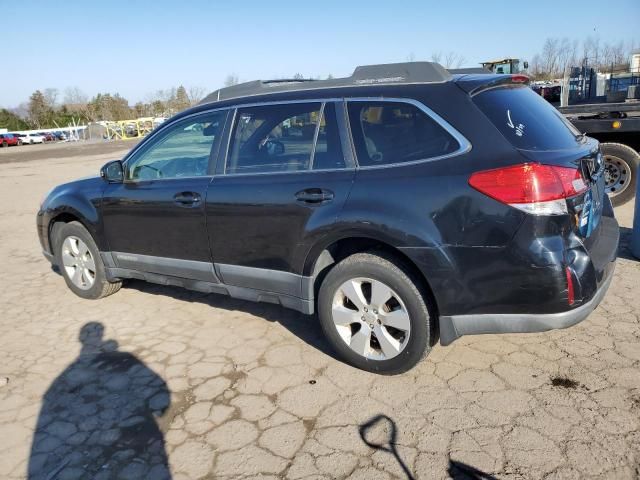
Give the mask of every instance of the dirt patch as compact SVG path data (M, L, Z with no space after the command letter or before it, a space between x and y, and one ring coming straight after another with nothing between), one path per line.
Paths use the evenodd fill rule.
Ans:
M571 379L564 377L555 377L551 379L552 386L559 387L570 389L575 389L581 386L579 383Z

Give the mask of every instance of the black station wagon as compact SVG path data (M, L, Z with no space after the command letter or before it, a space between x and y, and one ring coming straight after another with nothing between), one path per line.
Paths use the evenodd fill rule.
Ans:
M117 292L123 279L134 278L256 301L276 303L318 317L329 343L344 360L360 368L381 373L398 373L413 367L439 338L443 346L466 334L534 332L571 326L584 319L601 302L613 275L618 239L618 225L604 187L604 166L598 142L579 133L529 87L525 76L457 73L430 62L357 67L352 77L318 81L255 81L215 91L197 106L173 117L141 142L123 160L106 163L99 176L58 186L47 195L37 216L38 233L46 257L59 268L72 292L93 300Z

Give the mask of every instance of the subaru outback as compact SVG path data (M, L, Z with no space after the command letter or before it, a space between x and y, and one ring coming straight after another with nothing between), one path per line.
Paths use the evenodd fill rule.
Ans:
M45 197L37 216L38 233L45 256L58 267L71 291L85 299L97 299L116 292L124 279L138 279L255 301L269 302L317 316L328 341L343 360L361 369L388 374L403 372L415 365L438 340L445 346L463 335L537 332L572 326L587 317L604 296L613 275L619 232L610 201L605 193L603 161L598 142L581 134L528 86L528 78L520 75L466 74L447 70L433 62L359 66L350 77L318 81L254 81L215 91L199 104L164 123L121 159L107 163L96 177L57 186Z

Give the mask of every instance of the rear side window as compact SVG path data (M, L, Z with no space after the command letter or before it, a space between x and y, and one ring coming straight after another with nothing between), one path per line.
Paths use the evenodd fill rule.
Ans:
M557 150L568 149L576 146L578 131L550 104L528 87L509 87L488 90L479 94L474 97L474 102L515 148L526 150Z
M422 110L411 104L401 102L369 101L350 101L348 105L348 114L359 166L376 166L403 163L436 157L452 153L460 148L459 143L440 125Z
M226 173L253 173L301 171L310 169L316 130L320 119L321 103L270 105L256 107L238 108L229 157L226 168Z

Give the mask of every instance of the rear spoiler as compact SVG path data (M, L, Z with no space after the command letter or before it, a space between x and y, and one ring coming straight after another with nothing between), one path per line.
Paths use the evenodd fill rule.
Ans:
M530 80L528 76L520 74L509 75L501 74L475 74L463 75L455 79L455 83L463 90L471 96L473 96L485 90L501 86L512 85L528 85Z

